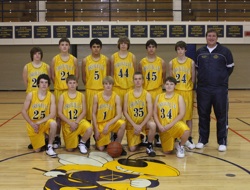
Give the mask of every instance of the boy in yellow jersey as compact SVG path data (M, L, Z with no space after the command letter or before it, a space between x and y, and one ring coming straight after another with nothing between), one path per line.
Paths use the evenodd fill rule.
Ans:
M149 156L153 157L156 155L154 149L153 151L153 146L152 142L153 142L156 130L156 125L152 118L153 107L152 102L152 98L150 94L142 88L143 82L143 77L140 72L136 72L133 77L134 81L134 89L129 91L124 97L124 101L123 112L126 119L126 125L128 146L130 151L136 151L137 145L141 143L140 133L144 131L148 131L148 141L147 145L146 152Z
M146 42L146 44L147 56L142 59L139 64L139 68L138 70L143 73L144 79L144 86L143 84L144 89L148 91L151 95L152 97L152 101L154 102L157 95L163 92L162 89L163 81L165 80L166 76L166 64L164 60L156 55L157 45L156 41L152 39L151 39ZM155 144L157 147L161 147L161 144L158 132L155 136Z
M57 154L54 151L52 145L56 133L57 127L57 122L53 119L56 115L56 111L55 98L53 94L47 90L50 84L50 80L49 76L45 74L41 74L37 79L38 90L28 93L25 100L21 113L24 118L27 122L27 131L32 145L35 152L40 152L42 147L45 145L45 134L49 134L48 146L47 144L46 151L47 155L55 158Z
M56 102L56 104L58 104L59 98L62 93L67 91L68 88L66 82L66 78L70 75L75 75L78 81L78 78L79 74L77 60L74 56L69 53L70 46L70 42L68 38L61 38L59 41L59 45L60 53L53 57L50 69L51 69L51 74L52 80L54 84L54 91ZM59 148L61 144L60 136L61 126L61 121L59 117L57 115L57 120L58 128L54 144L53 142L53 147L55 148Z
M66 80L66 81L68 88L67 92L65 92L60 96L58 104L58 114L62 121L61 123L62 127L62 129L65 145L67 151L73 151L78 145L79 151L83 154L87 153L87 148L85 144L86 142L90 137L93 131L90 123L86 120L84 118L86 114L86 107L85 96L80 92L76 90L78 85L76 77L73 75L69 75ZM79 144L78 141L78 136L82 137L81 138Z
M39 47L34 47L30 50L30 54L31 62L28 63L24 66L22 76L23 76L23 80L25 85L27 95L31 91L39 89L37 87L37 80L38 76L42 74L46 74L50 76L50 69L49 65L44 62L42 62L43 54L43 52L41 48Z
M186 122L190 129L190 138L189 136L187 143L186 141L186 146L191 149L195 149L195 144L193 143L191 135L192 133L192 127L193 105L193 98L194 94L193 90L195 81L195 68L194 61L191 59L185 56L185 54L187 50L187 46L185 42L183 41L178 41L175 46L175 50L177 53L177 57L173 59L169 62L169 76L173 76L177 81L178 83L176 84L175 91L183 97L185 102L186 110L185 115L183 119Z
M98 150L102 151L104 150L106 145L110 144L110 140L111 132L117 133L117 137L115 141L121 143L122 140L124 135L125 129L125 121L121 119L122 113L121 102L120 98L112 89L114 82L113 78L110 76L108 76L103 79L103 84L104 90L100 92L99 92L94 96L93 105L92 117L92 121L94 128L94 134L96 142L96 146ZM125 150L123 148L122 155L126 155L127 154Z
M82 60L82 80L85 86L86 104L87 105L86 118L89 122L92 118L92 111L93 99L94 95L103 90L103 86L102 82L103 78L109 75L110 69L110 62L108 58L105 55L101 54L102 44L101 40L97 39L92 39L90 43L91 54L86 57ZM90 138L85 145L89 148L90 144Z
M136 58L134 54L128 51L130 46L130 41L128 37L124 36L125 37L120 37L118 41L118 47L119 51L115 53L111 56L111 65L110 69L111 75L114 79L114 85L113 90L120 96L122 105L123 105L123 102L124 96L128 91L132 89L133 85L133 75L136 69Z
M174 148L175 138L180 138L181 142L176 145L177 157L181 158L185 157L185 153L184 146L189 136L189 127L182 120L185 114L185 103L183 97L175 92L174 90L177 83L176 79L172 77L167 77L165 84L166 93L162 93L156 97L154 105L154 113L153 111L154 119L159 129L163 152L166 154L171 152Z
M43 54L43 52L41 48L39 47L34 47L30 50L30 54L31 62L28 63L24 66L22 75L26 90L27 95L31 91L39 89L37 87L37 80L38 76L42 74L47 74L50 78L50 69L49 65L44 62L42 62ZM28 144L28 149L33 149L32 144Z
M109 75L110 65L109 59L105 56L106 55L101 54L102 44L101 40L97 39L92 39L90 43L91 54L86 57L82 60L82 80L85 86L87 108L86 119L90 121L92 117L92 111L93 99L94 95L103 90L103 86L102 82L104 78L105 77Z

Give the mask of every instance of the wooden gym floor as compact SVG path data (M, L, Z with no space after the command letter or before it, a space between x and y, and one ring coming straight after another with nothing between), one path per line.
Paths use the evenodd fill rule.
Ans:
M228 147L227 152L217 152L218 145L216 141L215 118L213 114L211 116L211 131L209 144L202 150L195 149L191 151L186 151L186 157L182 159L177 158L175 154L162 156L161 148L155 148L157 155L154 159L162 161L166 164L175 168L181 173L176 177L163 177L153 176L158 179L160 184L153 189L161 190L170 189L168 190L189 189L215 190L224 189L230 190L237 189L249 189L250 185L250 105L250 90L229 90L229 97L230 101L229 122ZM63 165L58 162L58 158L51 158L47 156L45 152L34 153L26 147L30 143L26 133L25 122L20 113L25 96L25 92L9 92L0 92L0 172L0 189L17 190L39 190L43 188L47 180L51 178L44 175L44 172L52 170ZM195 103L193 126L193 134L194 142L197 143L198 135L198 117ZM63 147L55 151L60 154L72 154L84 157L78 150L72 153L66 152ZM133 155L131 158L136 159L147 155L144 153ZM145 148L141 147L139 152L144 152ZM146 189L144 188L127 188L130 189ZM95 151L93 145L90 151ZM126 140L122 143L126 146Z

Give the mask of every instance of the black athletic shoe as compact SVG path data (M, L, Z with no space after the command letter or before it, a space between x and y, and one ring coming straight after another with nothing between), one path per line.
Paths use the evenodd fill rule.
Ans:
M140 134L141 140L140 146L147 146L148 144L148 136L146 135Z
M155 157L156 155L155 151L154 151L152 146L150 146L146 148L146 153L151 157Z
M126 156L127 154L127 153L124 149L123 147L122 151L121 156Z
M53 144L53 148L56 149L60 147L61 145L61 138L58 136L56 136L54 141Z
M28 149L32 149L33 151L33 147L32 144L29 144L28 147Z
M155 146L157 147L161 147L161 141L158 133L157 135L156 133L155 138Z

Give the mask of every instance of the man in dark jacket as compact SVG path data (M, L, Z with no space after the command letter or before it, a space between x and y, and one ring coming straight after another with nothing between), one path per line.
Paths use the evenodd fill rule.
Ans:
M230 74L233 72L234 64L233 57L231 51L217 42L218 38L218 34L215 29L211 29L206 32L206 37L207 45L197 50L196 55L197 82L197 101L199 120L199 137L198 144L196 144L196 148L201 149L207 144L209 140L210 126L210 120L211 108L213 107L216 118L217 134L217 141L219 145L218 150L223 152L227 149L228 113L228 83Z

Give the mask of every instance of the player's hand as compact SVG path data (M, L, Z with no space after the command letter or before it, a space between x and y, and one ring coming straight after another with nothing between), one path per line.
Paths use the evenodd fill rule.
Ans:
M151 185L151 182L149 180L145 179L134 179L136 180L131 180L130 184L132 187L143 188L147 187Z
M32 123L31 126L33 127L34 131L34 132L38 134L39 132L39 124L35 123Z
M102 132L104 135L108 134L109 126L107 123Z
M66 173L59 171L51 171L44 173L45 176L52 177L57 177L59 175L66 175Z
M134 125L134 133L135 135L139 135L141 133L141 129L140 125L136 125L138 124Z
M78 127L78 123L74 122L71 122L70 127L72 132L76 130Z

